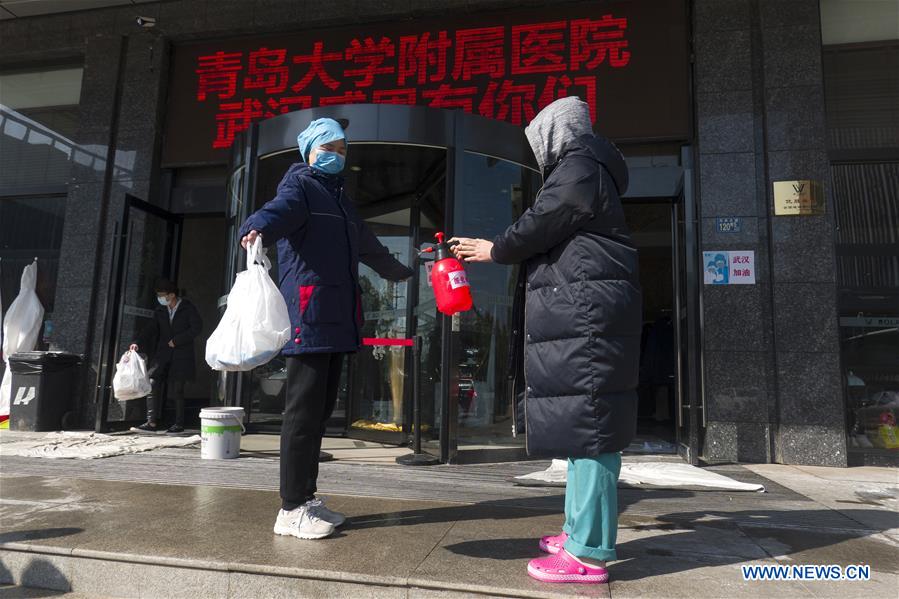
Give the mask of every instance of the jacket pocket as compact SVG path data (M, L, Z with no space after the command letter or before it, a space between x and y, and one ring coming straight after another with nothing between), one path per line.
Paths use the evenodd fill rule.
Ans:
M347 292L337 285L323 285L300 286L300 304L301 322L308 324L338 323L350 317L352 313L347 313L341 308L346 304L344 296Z

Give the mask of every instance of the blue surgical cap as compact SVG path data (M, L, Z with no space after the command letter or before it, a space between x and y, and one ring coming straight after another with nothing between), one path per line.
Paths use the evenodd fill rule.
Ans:
M297 140L298 147L303 161L308 163L308 157L311 150L323 144L346 138L345 132L338 122L329 118L320 118L311 122L307 128L298 135Z

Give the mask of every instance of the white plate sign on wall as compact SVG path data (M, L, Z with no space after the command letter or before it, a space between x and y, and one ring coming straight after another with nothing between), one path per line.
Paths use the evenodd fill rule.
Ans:
M756 284L756 277L754 259L754 251L703 251L704 284L709 285L723 285Z

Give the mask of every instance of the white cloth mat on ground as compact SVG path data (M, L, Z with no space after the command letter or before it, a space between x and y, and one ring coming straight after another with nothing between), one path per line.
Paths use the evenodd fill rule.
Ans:
M628 488L663 488L685 490L721 490L765 492L764 485L743 483L726 476L701 468L687 464L672 462L637 462L622 464L618 486ZM516 484L527 486L553 486L564 487L567 479L567 460L553 460L551 466L545 470L513 478Z
M41 438L0 443L0 456L5 457L9 456L82 459L94 459L126 454L140 453L160 448L185 447L199 443L202 439L197 435L187 437L144 435L108 435L85 432L53 432Z

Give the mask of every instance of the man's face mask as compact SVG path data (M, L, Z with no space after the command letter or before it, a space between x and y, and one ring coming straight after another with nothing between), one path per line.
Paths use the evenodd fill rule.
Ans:
M324 150L317 150L315 158L312 167L329 174L338 174L344 169L345 163L345 158L338 153Z
M165 295L161 296L157 296L157 300L159 304L163 306L167 306L169 302L168 297Z

